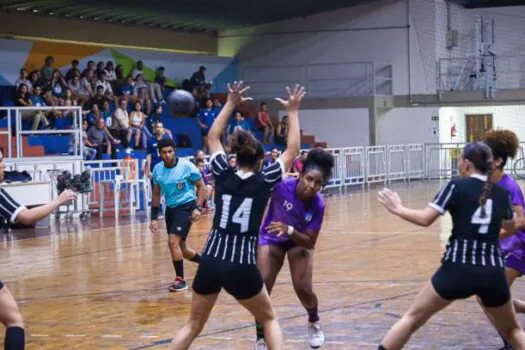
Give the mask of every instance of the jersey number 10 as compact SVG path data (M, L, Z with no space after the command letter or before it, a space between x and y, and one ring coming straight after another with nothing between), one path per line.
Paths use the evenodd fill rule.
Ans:
M245 198L243 201L234 213L231 219L231 222L240 225L240 232L244 233L248 232L249 228L250 217L253 200L252 198ZM222 197L222 210L220 222L220 226L222 229L226 229L230 214L230 207L232 196L225 193Z

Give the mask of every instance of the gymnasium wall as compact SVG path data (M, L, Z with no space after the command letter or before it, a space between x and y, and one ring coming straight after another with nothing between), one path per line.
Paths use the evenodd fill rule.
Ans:
M305 134L315 135L317 140L327 142L329 147L337 148L339 147L362 146L367 146L370 144L369 139L369 110L366 108L344 108L340 109L301 109L300 118L301 129L303 129ZM287 113L283 110L279 110L279 119Z
M377 145L399 144L422 143L435 143L439 142L439 128L438 121L431 118L439 116L439 111L437 107L430 107L426 108L396 108L377 116L376 128L377 132Z
M451 4L451 28L458 31L458 46L450 50L446 49L447 17L447 8L444 0L382 0L371 1L366 4L303 18L284 21L249 29L223 32L219 35L218 48L219 55L238 55L240 72L249 67L273 67L281 65L299 65L373 61L378 68L391 63L393 71L393 95L422 94L435 94L437 87L437 62L439 58L461 57L474 53L474 34L476 15L481 14L488 20L495 15L496 31L496 43L491 51L498 55L525 53L525 36L521 34L525 23L525 6L475 10L462 8L457 5ZM525 59L514 58L499 62L500 71L525 69ZM515 79L516 71L512 74L507 73L507 79ZM328 66L325 72L327 76L333 74ZM322 75L322 71L315 74Z
M465 115L474 114L493 114L493 128L500 128L509 129L513 131L517 134L521 141L525 141L525 105L502 105L500 106L480 106L458 107L444 107L439 109L439 123L440 135L439 140L441 143L458 142L467 142L466 119ZM454 123L457 132L455 137L451 137L451 128Z
M92 60L96 62L112 60L116 65L122 64L126 73L133 69L136 60L142 60L145 67L144 72L147 79L153 79L155 69L163 65L166 69L166 76L170 85L188 78L202 65L207 66L206 79L214 81L216 89L223 92L226 82L237 78L237 62L235 58L220 57L205 55L187 54L146 50L116 48L94 45L84 45L56 42L0 39L0 86L13 85L18 77L20 68L24 67L29 70L40 69L43 65L46 56L53 56L55 60L54 66L60 69L65 73L69 68L72 60L77 58L80 62L81 69L85 68L88 61Z

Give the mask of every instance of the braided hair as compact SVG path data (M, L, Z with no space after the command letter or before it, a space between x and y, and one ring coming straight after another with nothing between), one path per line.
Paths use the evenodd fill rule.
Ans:
M476 142L466 145L463 151L463 157L472 163L475 168L488 177L488 180L485 182L482 193L479 199L479 204L481 208L480 218L486 217L486 213L485 204L491 193L493 184L490 180L492 169L493 158L491 148L483 142Z

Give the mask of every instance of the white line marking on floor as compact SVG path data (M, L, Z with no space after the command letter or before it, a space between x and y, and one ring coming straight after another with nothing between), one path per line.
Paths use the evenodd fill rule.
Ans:
M67 334L64 336L69 337L85 337L88 335L82 334Z
M101 336L103 338L120 338L124 337L122 335L106 334Z
M36 337L47 337L50 335L44 334L32 334L29 336Z
M232 338L230 337L221 337L213 336L210 336L206 337L206 338L218 340L232 340Z
M140 338L147 339L152 339L159 338L159 336L151 335L144 335L140 336Z

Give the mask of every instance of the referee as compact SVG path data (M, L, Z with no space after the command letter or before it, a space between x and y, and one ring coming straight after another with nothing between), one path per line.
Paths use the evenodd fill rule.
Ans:
M200 262L200 256L197 252L186 245L186 239L192 226L192 222L200 219L203 203L206 198L206 189L200 172L194 164L187 160L176 157L175 153L176 145L172 139L163 139L158 141L158 149L162 162L156 165L152 172L153 190L150 228L153 233L157 233L160 210L160 203L161 191L164 196L166 204L165 219L168 236L168 242L176 277L169 289L170 292L179 292L189 289L184 279L183 258L198 263Z
M0 218L8 221L12 223L18 222L27 225L34 224L48 215L62 205L72 200L76 199L77 195L75 192L68 190L63 191L56 199L47 204L30 209L16 202L4 189L0 188ZM5 349L14 350L20 350L25 348L25 335L23 319L13 295L4 284L0 280L0 320L6 328L6 333L4 343ZM0 149L0 183L4 182L4 174L3 151Z

